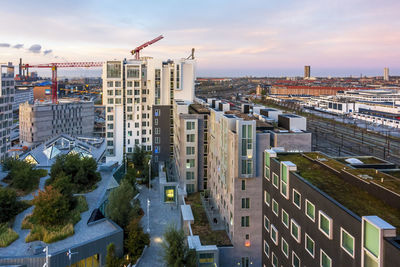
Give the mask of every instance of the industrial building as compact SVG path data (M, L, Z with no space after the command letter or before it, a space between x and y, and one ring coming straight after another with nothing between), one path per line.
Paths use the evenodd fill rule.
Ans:
M14 67L11 62L5 65L0 65L0 161L4 159L7 155L8 151L11 147L11 143L10 134L13 121L13 105L15 92L14 75Z
M27 102L20 105L19 116L20 144L29 147L43 142L49 138L63 133L75 136L84 136L89 137L93 135L94 123L94 103L90 101L82 101L78 99L59 99L58 103L54 104L50 102L39 102L29 103Z
M106 108L107 161L113 161L122 162L125 153L132 153L136 145L143 146L147 151L152 151L154 162L172 154L171 148L173 141L172 107L174 99L193 101L194 97L194 75L195 61L191 59L169 60L165 61L146 57L129 60L115 61L106 61L103 66L103 103ZM155 128L159 128L157 133L165 138L155 140L153 136ZM163 150L154 150L156 141L161 141L156 145ZM170 149L162 149L168 147Z
M264 173L262 181L263 194L259 196L262 200L263 223L262 228L262 266L322 266L326 267L339 266L397 266L400 261L400 246L398 233L400 225L400 199L398 170L387 170L394 166L375 158L331 158L319 152L305 153L282 153L268 149L264 153Z

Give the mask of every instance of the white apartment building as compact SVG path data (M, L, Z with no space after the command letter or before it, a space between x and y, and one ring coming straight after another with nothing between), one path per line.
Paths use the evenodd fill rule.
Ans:
M108 61L103 64L103 103L106 108L106 119L107 161L116 161L122 163L125 153L131 153L136 145L142 146L150 152L153 148L153 140L152 135L153 129L153 110L154 106L167 106L171 107L175 98L190 101L194 100L195 61L186 59L165 61L148 57L144 57L139 60L132 60ZM160 129L164 132L172 137L170 129ZM172 118L172 113L167 117ZM169 127L174 127L169 123Z
M0 65L0 161L4 159L7 155L7 151L11 148L11 144L10 134L13 121L13 106L15 90L14 77L14 67L11 62L6 65Z

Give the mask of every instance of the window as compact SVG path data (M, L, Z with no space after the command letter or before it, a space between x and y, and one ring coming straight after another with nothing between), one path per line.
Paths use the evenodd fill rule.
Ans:
M264 215L264 227L268 233L270 230L270 222L268 218Z
M154 146L154 150L156 154L159 154L160 152L160 146Z
M194 172L186 172L186 180L193 180L194 178Z
M269 257L269 247L268 243L264 240L264 252L267 257L268 259Z
M271 224L271 229L270 236L272 240L275 244L276 245L278 245L278 232L274 225Z
M282 210L282 222L288 229L289 227L289 216L287 212L283 209Z
M300 259L292 250L292 266L295 267L300 267Z
M241 190L245 190L246 189L246 185L245 180L242 180L241 185Z
M278 259L276 255L272 252L272 266L274 267L278 267Z
M309 217L314 223L315 219L315 205L310 202L310 201L306 199L306 203L305 201L306 207L306 212L305 210L307 217Z
M313 240L306 234L305 235L305 248L308 253L314 258L315 248L315 244Z
M277 202L273 199L272 200L272 207L273 213L277 216L278 216L279 210L279 206Z
M121 82L120 81L116 81L115 83L115 87L121 87ZM119 90L118 90L116 91L121 91Z
M269 182L270 178L270 171L269 167L265 166L264 176L266 180L267 179Z
M127 78L139 78L139 66L127 66Z
M293 201L294 205L300 209L301 209L301 195L297 190L293 189Z
M193 193L194 193L195 189L195 188L194 184L187 184L186 186L187 192L188 194Z
M265 190L264 191L264 201L267 206L271 206L270 205L271 198L269 193Z
M107 95L112 96L113 94L113 90L107 90Z
M281 166L281 187L280 191L283 196L287 199L289 199L288 184L289 176L288 178L287 166L283 164Z
M248 198L243 198L241 199L242 201L242 209L249 209L250 207L250 199Z
M300 227L295 220L291 219L291 234L294 239L299 243L300 243L301 236L300 234L301 230Z
M241 219L241 226L244 227L249 227L249 216L242 216Z
M332 239L332 219L323 212L321 211L319 211L319 230L325 234L329 239Z
M251 125L242 125L242 156L246 156L249 158L253 157L252 156L253 150L252 152L253 142L253 138L252 140L253 132L252 133L253 126Z
M278 188L278 175L274 173L273 174L273 181L272 182L275 187Z
M113 87L113 81L108 81L107 83L107 87Z
M116 98L115 100L115 104L121 104L121 98Z
M332 266L332 262L330 257L321 249L320 252L320 266L323 267L330 267Z
M158 135L159 133L160 135L160 128L155 128L154 133Z
M155 109L155 115L156 117L160 116L160 109Z
M128 81L127 83L127 87L133 87L133 85L132 81ZM132 90L128 90L131 91L131 95L132 94Z
M194 130L195 128L195 122L193 121L187 121L186 124L186 130Z
M160 144L160 137L155 137L155 144Z
M193 134L187 134L186 137L186 141L189 142L195 142L195 135Z
M289 256L289 246L287 242L286 242L284 238L281 238L281 249L283 253L286 257L287 259Z
M247 257L242 257L241 260L241 266L245 267L249 267L249 258Z
M350 256L354 258L354 246L355 244L354 237L350 235L347 231L342 228L341 229L341 248L345 250Z
M186 147L186 155L194 155L195 153L195 147Z
M187 159L186 162L186 168L193 168L195 165L195 160L193 159Z
M107 78L120 78L121 76L121 62L115 61L113 62L107 62Z
M364 231L363 238L364 236L363 246L364 256L368 262L376 262L380 255L380 233L379 228L378 228L366 220L363 220L364 226Z
M253 161L251 160L241 160L241 174L244 175L251 175L253 171L252 169L253 165Z

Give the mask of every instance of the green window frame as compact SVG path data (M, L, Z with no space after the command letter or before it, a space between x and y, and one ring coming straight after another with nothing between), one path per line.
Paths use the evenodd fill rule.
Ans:
M267 232L270 232L270 221L267 216L264 215L264 227Z
M282 252L286 257L287 259L289 256L289 246L288 244L282 236L281 241L281 248Z
M265 190L264 191L264 201L267 206L270 206L271 198L270 194Z
M332 239L332 219L322 211L319 211L319 220L318 227L321 232L330 239Z
M295 220L291 219L291 227L290 231L293 238L299 243L300 243L301 239L301 229L299 225Z
M273 181L272 182L274 186L278 189L279 187L279 179L277 174L273 172L273 179L272 177Z
M289 216L287 212L283 209L282 210L281 216L282 218L282 223L287 227L285 228L289 228Z
M289 198L289 194L288 183L289 179L287 171L287 166L283 164L281 164L281 186L280 191L283 196L287 199Z
M293 196L293 203L297 208L301 209L301 194L295 189L293 189L292 198Z
M269 246L266 240L264 240L264 253L268 259L269 257L269 249L270 251Z
M347 252L350 256L354 258L354 254L355 240L353 236L348 233L345 229L341 228L341 248Z
M278 236L279 234L277 230L273 224L271 224L271 230L270 234L271 240L276 244L274 245L278 245Z
M277 216L279 216L279 206L278 202L273 199L272 200L272 209L273 213Z
M314 258L315 254L315 243L306 233L305 236L305 248L308 253Z
M320 266L323 267L332 267L332 261L330 257L321 249L320 252Z
M379 228L378 228L369 222L365 220L364 221L364 240L363 245L371 254L377 258L379 258L379 250L380 236L380 232Z
M295 267L300 267L300 263L301 263L300 259L292 250L292 266Z
M274 267L278 267L278 259L276 255L272 252L272 266Z
M305 212L307 217L314 222L315 222L315 205L312 203L307 199L306 198L305 205Z

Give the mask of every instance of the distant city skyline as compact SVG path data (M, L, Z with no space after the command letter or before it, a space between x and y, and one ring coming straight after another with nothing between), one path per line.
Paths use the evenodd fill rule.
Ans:
M396 12L400 9L400 2L395 0L374 1L370 0L340 0L327 2L314 0L295 1L285 0L277 2L257 0L247 1L216 1L207 0L199 2L174 0L166 2L162 1L143 2L135 1L67 1L55 0L30 1L22 0L14 2L8 1L1 4L0 15L4 21L13 21L0 28L0 63L11 61L16 65L21 56L26 63L66 62L77 61L101 61L131 57L129 51L138 45L161 34L165 36L163 40L145 49L142 54L160 58L180 58L189 56L192 46L196 49L195 55L198 61L197 76L303 76L303 65L311 65L311 76L383 76L383 67L388 67L392 76L400 76L400 51L398 47L400 40L400 20ZM81 72L92 73L92 69Z

